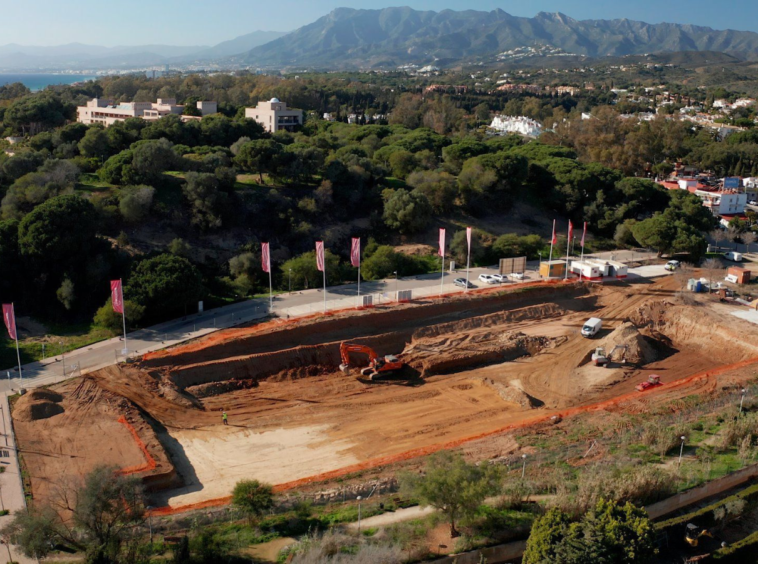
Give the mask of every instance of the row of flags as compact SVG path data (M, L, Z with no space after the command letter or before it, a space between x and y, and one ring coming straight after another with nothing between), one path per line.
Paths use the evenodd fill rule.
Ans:
M554 220L551 241L551 245L557 244L556 225L556 220ZM573 238L573 234L574 230L572 221L569 219L568 226L568 237L569 241ZM587 229L587 222L584 222L581 243L580 242L582 249L585 245L585 240Z

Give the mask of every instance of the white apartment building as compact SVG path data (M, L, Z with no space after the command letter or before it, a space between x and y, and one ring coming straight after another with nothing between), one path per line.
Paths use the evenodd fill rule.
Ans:
M523 116L516 117L510 116L498 115L493 118L490 128L502 133L513 133L530 137L538 137L542 131L542 127L537 121Z
M703 200L703 205L707 208L711 210L713 214L717 216L730 215L740 215L744 213L747 202L747 193L734 190L713 191L698 189L694 193Z
M115 104L113 100L96 98L87 102L86 106L77 107L77 121L88 125L93 124L101 124L107 127L118 121L123 121L130 118L139 118L147 120L156 120L171 114L181 115L183 121L189 121L195 119L201 119L196 116L182 116L185 106L177 104L175 99L159 98L156 103L148 102L134 102ZM217 102L201 101L196 104L203 117L217 112Z
M298 126L303 125L303 114L302 110L288 109L286 103L281 101L277 98L273 98L269 101L259 101L255 108L245 108L245 118L253 119L262 125L267 132L272 133L282 130L292 131Z

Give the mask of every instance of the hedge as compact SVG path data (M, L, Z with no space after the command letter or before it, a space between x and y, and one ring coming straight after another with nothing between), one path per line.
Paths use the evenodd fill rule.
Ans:
M656 524L657 529L661 532L673 527L695 521L701 526L707 528L716 524L713 512L717 509L732 501L740 499L745 501L749 504L758 500L758 484L755 484L733 495L718 501L715 503L685 515L673 518Z
M712 554L712 560L722 562L725 564L730 563L742 563L751 561L751 557L754 558L758 549L758 532L755 532L750 535L735 543L725 548L720 549Z

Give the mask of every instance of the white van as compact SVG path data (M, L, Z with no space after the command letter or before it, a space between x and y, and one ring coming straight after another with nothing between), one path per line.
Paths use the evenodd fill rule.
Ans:
M743 258L742 254L737 252L731 251L732 252L727 252L723 254L723 257L727 260L735 262L742 262Z
M581 335L584 337L589 338L593 337L599 333L602 328L602 320L599 318L590 318L584 325L581 331Z

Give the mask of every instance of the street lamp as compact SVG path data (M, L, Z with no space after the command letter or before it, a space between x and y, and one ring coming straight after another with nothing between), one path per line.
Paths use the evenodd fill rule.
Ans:
M538 252L539 256L539 261L541 266L542 260L542 256L541 252Z
M357 496L358 506L358 533L360 536L361 528L361 504L362 496Z
M522 457L523 461L522 470L522 480L524 479L525 475L525 467L527 455L523 453Z
M14 561L10 550L10 545L8 541L4 540L0 540L0 544L5 544L8 552L8 562L12 562Z
M741 399L739 412L741 416L742 413L744 400L747 391L744 387L741 391Z
M393 273L395 276L396 282L395 286L396 300L399 301L398 284L398 273L399 272L395 271Z
M289 294L291 294L291 284L292 268L289 268Z
M679 467L681 464L683 453L683 448L685 443L686 437L684 436L682 436L680 437L681 441L680 453L678 463Z

